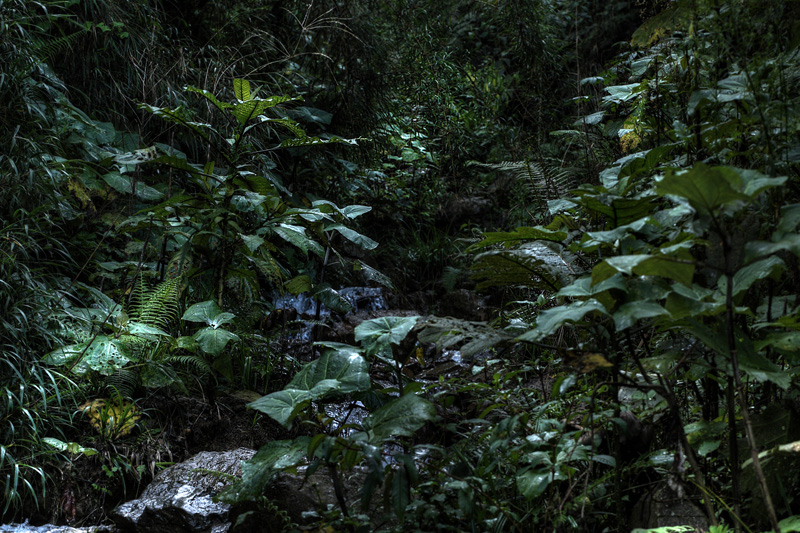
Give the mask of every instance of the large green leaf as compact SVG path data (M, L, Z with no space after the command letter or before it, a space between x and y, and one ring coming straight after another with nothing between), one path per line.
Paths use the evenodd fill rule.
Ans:
M689 260L686 251L682 250L675 258L664 254L643 254L623 255L609 258L596 266L592 272L593 283L598 283L610 278L619 271L628 275L651 276L657 276L675 280L685 285L691 285L695 268L694 264ZM662 252L669 251L662 248Z
M308 390L287 389L285 390L277 391L248 404L248 406L261 412L266 414L287 428L291 428L293 420L301 410L305 408L311 400L310 394Z
M712 316L723 312L725 308L725 304L724 299L715 301L714 296L718 294L708 289L695 284L688 286L680 283L672 284L672 292L667 295L665 307L676 321L686 317Z
M513 232L487 232L483 234L483 239L477 243L474 244L467 250L472 251L491 246L500 244L507 248L522 242L527 242L537 240L543 240L560 242L566 239L568 233L561 231L553 231L538 225L537 227L519 227Z
M262 495L264 490L280 471L297 466L304 458L310 441L310 437L301 436L292 440L271 441L260 448L258 452L250 459L242 463L242 476L241 481L226 488L219 496L220 501L230 504L254 501Z
M621 331L626 329L633 325L637 320L656 317L657 316L668 315L669 313L664 307L654 302L638 300L638 301L629 302L622 305L613 315L613 317L617 331Z
M429 401L413 393L409 393L391 401L369 415L364 422L364 427L370 443L379 443L393 436L411 436L427 422L433 420L436 415L435 406Z
M418 335L419 343L436 343L439 348L444 349L454 348L462 344L460 351L463 357L467 358L502 343L510 342L514 338L501 329L490 326L483 322L474 322L448 317L427 317L421 325Z
M759 382L769 381L787 390L791 383L791 377L789 373L758 352L750 336L743 329L736 328L734 337L736 350L740 371ZM697 321L689 321L686 328L707 346L730 361L731 353L727 336L727 327L722 321L718 322L714 328L704 325ZM727 372L732 373L731 368Z
M224 111L229 108L234 107L228 103L219 101L214 94L206 90L202 89L192 86L188 86L184 88L186 91L200 94L206 98L210 102L221 111Z
M71 372L81 375L91 370L107 376L111 375L131 361L131 357L126 346L121 340L103 335L99 335L91 341L72 345L59 348L51 352L44 357L44 362L55 365L64 366L74 365ZM75 361L80 358L76 364Z
M775 242L761 241L756 241L748 242L745 246L746 258L748 260L785 251L792 252L795 256L800 257L800 234L795 233L791 233L783 236Z
M321 145L335 143L341 143L353 145L357 144L356 139L347 139L336 136L326 139L322 139L318 137L299 136L292 139L286 139L280 143L279 147L284 148L300 147Z
M352 229L340 224L335 224L324 228L329 231L334 230L341 234L341 235L361 248L366 250L370 250L374 249L378 246L377 242L367 237Z
M724 166L710 167L702 163L697 163L690 171L682 172L672 170L668 171L662 180L656 184L656 189L659 195L671 195L685 198L694 209L702 214L711 214L721 207L730 204L741 201L746 201L751 198L742 191L744 183L738 172L733 168Z
M544 470L540 468L535 468L531 467L519 472L516 476L517 487L521 494L528 499L532 499L541 495L547 488L553 480L553 473L548 470Z
M273 227L272 230L280 237L301 250L305 255L310 250L321 257L324 256L324 250L321 245L308 236L304 227L282 223Z
M249 404L249 406L266 414L288 428L301 409L310 401L324 399L330 396L367 391L371 385L366 361L355 347L331 344L319 359L307 364L303 368L283 390L265 396Z
M797 364L800 360L800 331L791 331L789 332L775 332L768 335L761 341L756 343L756 348L760 350L768 346L782 353L792 363Z
M255 235L249 235L239 234L240 237L247 248L251 253L255 252L265 241L262 237Z
M366 391L370 386L370 381L367 362L355 347L331 344L320 358L306 365L295 376L285 389L305 390L309 391L313 399L320 399L327 395L328 387L328 381L335 382L335 392L340 395Z
M361 215L366 213L372 210L372 207L368 206L360 205L348 205L341 209L341 213L345 216L350 219L354 219Z
M241 339L235 334L226 330L213 327L206 327L195 333L193 337L202 351L211 355L216 356L220 355L230 341L237 341Z
M471 268L473 272L471 277L480 281L475 288L481 289L496 286L523 287L555 291L570 283L581 270L571 254L560 245L529 241L512 250L493 250L480 254L475 260Z
M294 295L298 295L305 292L310 291L313 287L313 283L310 277L306 274L302 274L286 282L285 289Z
M189 307L182 316L182 320L194 322L202 322L207 324L211 324L212 320L217 316L223 312L214 300L208 300L203 302L197 303Z
M608 314L605 307L595 299L587 299L589 300L576 302L542 311L537 320L536 328L518 337L519 341L537 341L553 333L562 326L568 323L581 321L588 314L596 311L606 315Z
M390 289L394 289L394 286L389 277L360 260L358 260L353 263L353 271L361 272L365 280L369 282L374 282Z
M323 283L314 288L313 295L317 300L331 310L336 312L345 313L352 311L353 307L349 301L343 297L327 283Z
M233 81L234 95L238 100L243 101L251 99L251 90L249 81L239 78L235 78Z
M355 329L355 340L362 343L369 354L373 354L382 352L393 344L396 345L400 343L414 326L418 320L420 316L412 316L408 317L382 317L365 321L358 325Z
M786 266L783 260L776 256L771 256L746 266L737 271L733 279L733 295L735 296L748 289L756 282L763 279L773 278L783 272Z
M612 228L622 225L626 225L649 215L654 211L657 205L652 198L627 198L617 197L606 194L584 194L573 201L589 210L606 216L609 220Z

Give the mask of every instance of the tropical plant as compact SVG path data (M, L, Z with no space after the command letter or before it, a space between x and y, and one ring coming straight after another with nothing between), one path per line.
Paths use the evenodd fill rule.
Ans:
M362 513L369 509L376 488L383 484L392 495L389 504L397 516L402 518L410 501L412 488L418 478L417 466L413 458L416 447L409 447L406 441L436 416L435 406L420 393L421 385L409 381L402 371L402 365L409 356L400 349L400 345L419 317L384 317L363 322L357 329L356 335L362 344L362 348L336 343L319 343L324 350L321 356L304 367L283 390L269 394L251 403L250 407L266 414L288 428L300 420L315 427L316 434L268 443L249 461L244 464L242 480L222 494L223 501L236 502L255 499L279 472L308 461L307 476L324 466L331 475L342 517L350 516L341 479L342 472L364 463L367 469L366 479L358 496ZM369 373L373 363L380 363L396 370L397 388L386 389L373 383ZM316 407L332 401L347 401L351 407L343 419L316 414ZM362 421L349 421L350 414L357 405L369 411Z

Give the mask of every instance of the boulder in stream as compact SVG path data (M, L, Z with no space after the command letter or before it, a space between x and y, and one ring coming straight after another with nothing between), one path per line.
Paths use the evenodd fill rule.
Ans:
M252 449L240 448L224 452L201 452L184 462L173 466L159 473L138 499L124 503L113 511L112 516L119 529L124 532L151 533L226 533L230 529L229 505L213 501L213 497L221 491L228 483L229 476L239 476L241 472L241 462L249 459L256 453Z

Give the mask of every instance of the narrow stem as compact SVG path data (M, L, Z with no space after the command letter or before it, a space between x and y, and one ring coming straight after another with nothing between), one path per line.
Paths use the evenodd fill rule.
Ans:
M734 330L733 283L733 275L726 244L725 248L726 262L726 307L727 337L733 374L733 382L728 385L735 384L743 422L753 462L753 470L759 485L770 521L774 533L782 533L780 528L758 455L759 454L750 419L745 397L745 392L740 376ZM727 244L727 239L723 239L723 243Z
M737 517L741 516L741 498L740 479L739 456L738 443L736 427L736 411L734 393L734 385L733 378L729 376L726 396L726 400L728 415L727 414L729 429L729 460L731 472L733 496L733 509ZM738 520L735 526L737 532L742 530Z

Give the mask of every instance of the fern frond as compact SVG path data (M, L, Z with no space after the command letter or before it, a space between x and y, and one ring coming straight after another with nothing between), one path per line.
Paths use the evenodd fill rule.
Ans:
M180 298L184 288L184 276L179 276L160 283L153 288L148 288L146 281L141 277L135 285L130 300L130 308L128 312L130 318L145 325L155 327L165 331L169 330L171 324L175 322L180 316Z
M33 51L38 57L43 58L53 57L66 50L71 49L74 42L79 38L85 35L89 31L85 29L81 29L73 33L54 39L47 39L33 43Z
M202 376L210 374L212 372L212 368L206 360L198 355L191 354L189 355L172 355L164 358L164 362L172 366L181 366L187 369L196 375Z
M567 170L530 161L523 161L515 162L506 161L492 164L472 162L472 165L511 174L516 180L528 182L530 193L535 199L542 201L553 200L563 198L575 185L575 176Z
M136 389L140 383L139 377L139 373L132 368L122 367L105 379L106 383L108 387L115 391L115 394L121 397L132 397Z

